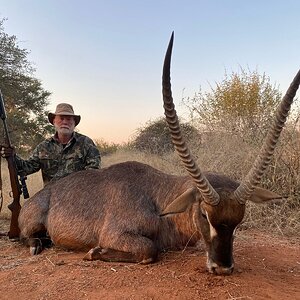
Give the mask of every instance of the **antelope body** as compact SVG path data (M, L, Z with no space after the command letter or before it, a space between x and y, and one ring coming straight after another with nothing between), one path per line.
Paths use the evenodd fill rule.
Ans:
M161 250L184 248L187 244L194 245L202 235L210 240L206 217L200 207L200 199L193 204L193 200L185 212L167 217L162 217L165 208L180 197L190 197L197 193L193 180L188 177L173 176L166 174L147 165L136 162L124 162L104 169L80 171L47 186L25 203L22 209L19 220L22 238L31 238L33 242L47 231L54 244L65 248L87 250L94 248L85 258L90 259L98 258L112 261L117 260L146 263L154 261ZM223 260L225 265L232 269L231 245L232 232L244 215L244 207L235 202L230 205L234 210L234 214L230 209L222 214L223 221L229 226L223 230L227 232L226 242L218 260L222 260L224 253L231 254ZM239 184L224 176L213 174L206 174L214 188L218 189L225 185L228 191L233 191Z
M194 244L202 237L206 246L208 271L217 274L231 274L234 268L233 255L233 232L244 217L246 201L259 203L282 197L270 191L257 187L272 155L292 102L300 83L300 71L296 76L277 110L274 123L269 132L260 154L245 179L240 183L222 175L202 172L193 159L182 137L172 97L170 79L170 65L173 40L173 34L165 58L163 74L163 94L165 113L174 145L189 175L185 177L168 175L147 165L135 162L125 162L100 170L89 170L77 172L47 186L25 203L20 212L19 223L21 231L21 237L29 242L32 254L37 254L42 250L41 238L47 231L54 244L65 248L90 250L84 258L112 261L121 261L147 263L155 261L160 251L185 247L187 243Z

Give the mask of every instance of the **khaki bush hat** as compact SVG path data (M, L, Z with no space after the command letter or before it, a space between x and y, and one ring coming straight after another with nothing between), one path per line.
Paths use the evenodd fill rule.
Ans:
M81 118L80 115L75 115L74 112L72 105L65 103L61 103L57 105L56 110L54 113L49 113L48 115L48 119L51 124L53 124L53 121L56 115L62 115L69 116L73 116L75 120L75 125L76 127L79 123Z

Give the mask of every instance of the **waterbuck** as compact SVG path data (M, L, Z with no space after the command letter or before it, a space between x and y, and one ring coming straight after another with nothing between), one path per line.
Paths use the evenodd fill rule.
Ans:
M172 97L170 79L170 67L173 38L173 33L165 57L163 72L163 97L165 113L175 148L189 175L185 176L173 176L157 170L148 165L136 162L125 162L99 170L88 170L75 173L48 185L25 203L20 212L19 223L21 231L21 238L29 242L31 254L38 254L42 249L43 234L47 233L55 245L71 249L89 250L85 256L88 260L98 259L109 261L137 262L146 264L155 261L160 251L170 249L180 249L189 244L195 244L201 237L205 242L207 254L207 266L209 271L216 274L231 274L234 268L233 255L233 232L244 217L246 201L252 201L258 203L281 198L278 194L257 186L266 168L269 163L292 102L300 83L300 71L299 71L279 106L272 126L266 138L260 154L245 179L240 183L223 175L202 172L195 163L182 137Z

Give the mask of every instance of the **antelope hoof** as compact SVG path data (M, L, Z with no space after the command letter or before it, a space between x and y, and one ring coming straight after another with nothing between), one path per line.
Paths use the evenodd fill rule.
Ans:
M151 257L146 259L145 259L140 262L139 263L144 265L145 263L145 265L148 264L152 263L156 260L155 259Z
M13 237L15 238L10 238L8 239L12 242L19 242L20 240L20 238L19 237Z
M38 246L36 247L30 247L30 253L32 256L37 255L42 252L42 248Z
M30 253L32 256L37 255L42 252L43 248L43 247L42 243L40 239L35 239L37 238L33 239L29 241L30 249Z
M102 249L99 247L95 247L88 251L88 253L82 258L85 260L90 260L88 261L97 260L101 259L101 255L104 253L103 249Z

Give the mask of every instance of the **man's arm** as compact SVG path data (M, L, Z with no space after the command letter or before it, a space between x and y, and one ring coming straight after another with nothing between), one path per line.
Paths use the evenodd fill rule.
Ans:
M101 168L101 157L100 152L99 150L91 139L88 139L87 142L87 153L85 161L85 169L97 169Z
M36 147L33 152L31 156L27 160L23 159L16 155L15 159L19 174L20 173L24 173L22 174L28 175L39 171L41 167L40 159L38 154L38 150Z

